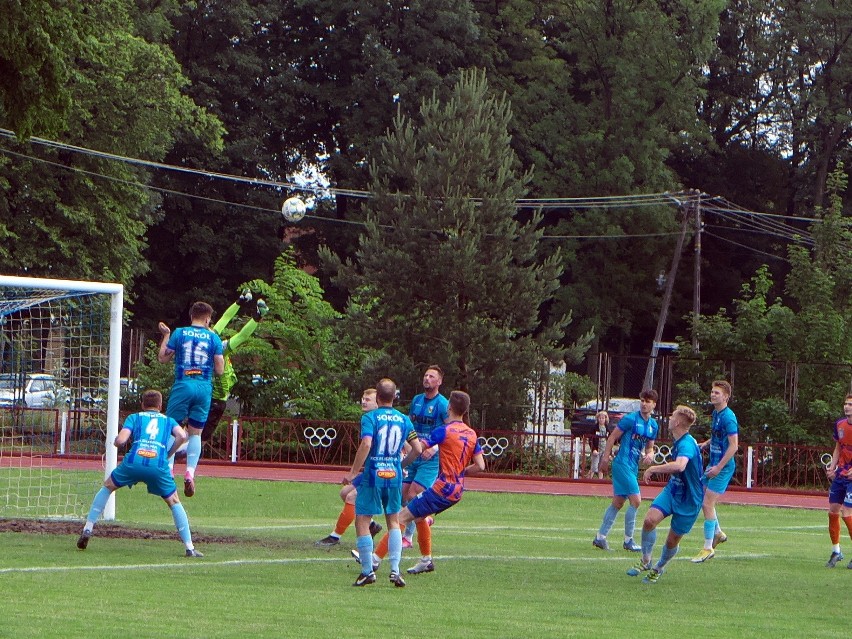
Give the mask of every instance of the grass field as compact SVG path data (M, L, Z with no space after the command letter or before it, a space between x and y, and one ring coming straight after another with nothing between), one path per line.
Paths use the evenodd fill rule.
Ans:
M236 536L237 542L197 544L206 556L201 560L185 559L180 541L111 539L94 536L86 552L77 551L74 536L0 533L0 638L183 637L205 639L225 637L400 638L699 637L833 637L843 630L839 602L852 573L842 564L832 571L823 567L830 551L825 512L721 505L720 518L730 540L719 548L717 558L696 566L687 560L700 549L701 519L658 584L651 586L624 574L637 557L622 550L605 553L590 546L608 499L467 492L462 503L439 517L433 530L434 573L407 577L408 587L399 590L388 583L386 561L374 586L352 588L358 567L348 554L354 543L354 529L348 530L341 545L330 550L313 547L313 541L328 534L340 509L336 486L203 478L196 497L184 500L196 536ZM173 531L171 516L163 502L137 489L120 491L117 516L121 525ZM620 542L623 518L619 517L609 539ZM410 549L403 559L403 570L418 558ZM654 557L668 528L665 522ZM640 510L640 522L649 501Z

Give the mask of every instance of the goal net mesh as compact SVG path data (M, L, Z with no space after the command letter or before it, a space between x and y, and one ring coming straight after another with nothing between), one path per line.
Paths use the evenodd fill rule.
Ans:
M109 375L111 294L78 290L28 287L5 283L8 277L0 279L0 517L52 518L77 518L85 516L92 498L104 477Z

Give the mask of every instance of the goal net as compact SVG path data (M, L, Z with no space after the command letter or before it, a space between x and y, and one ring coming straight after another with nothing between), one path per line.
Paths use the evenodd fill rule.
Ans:
M82 518L104 477L116 467L117 451L111 443L118 431L123 286L117 284L0 276L0 518ZM108 520L115 517L114 497L103 514Z

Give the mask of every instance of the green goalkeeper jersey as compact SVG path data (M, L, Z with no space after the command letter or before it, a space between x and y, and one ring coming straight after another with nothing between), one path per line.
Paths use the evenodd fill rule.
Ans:
M212 399L224 401L229 398L231 389L236 382L237 378L230 356L235 350L251 336L259 323L252 317L237 334L223 342L224 346L224 371L222 375L214 377ZM231 320L236 316L241 307L235 302L225 311L220 319L213 328L214 333L220 334Z

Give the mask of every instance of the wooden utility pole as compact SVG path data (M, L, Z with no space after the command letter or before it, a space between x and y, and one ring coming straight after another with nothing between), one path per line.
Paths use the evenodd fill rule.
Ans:
M695 218L695 243L694 266L693 316L692 337L692 348L694 355L699 352L699 346L697 329L700 315L700 310L701 264L701 234L703 225L701 215L701 192L695 191L697 198L693 203Z
M667 319L673 289L687 231L689 227L690 218L683 204L678 202L679 207L683 215L682 231L678 238L670 269L667 276L665 287L650 357L647 367L643 389L653 388L653 383L656 359L658 355L663 332Z

